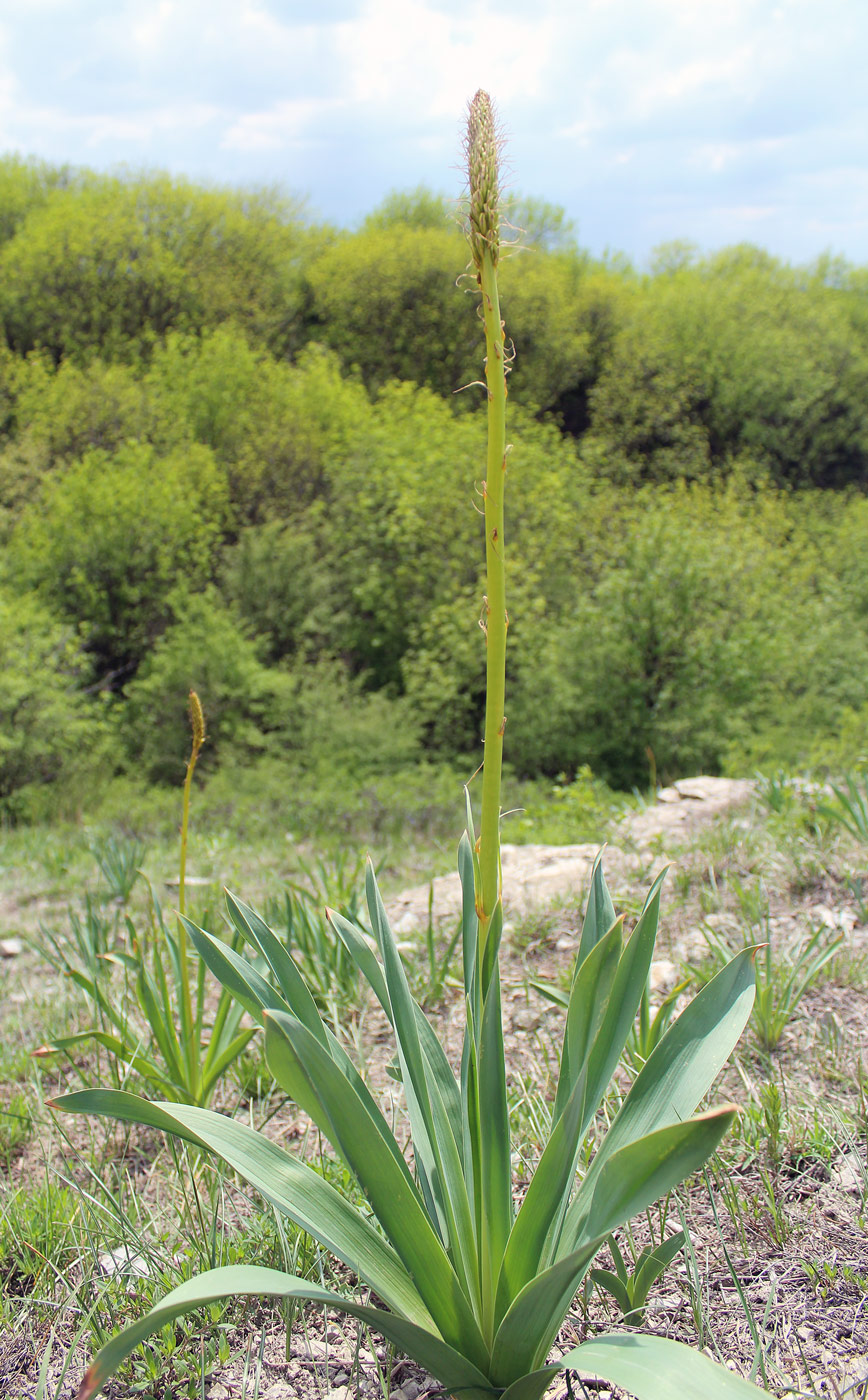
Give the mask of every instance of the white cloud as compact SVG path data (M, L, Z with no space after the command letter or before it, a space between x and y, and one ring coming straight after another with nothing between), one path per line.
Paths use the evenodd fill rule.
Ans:
M350 96L362 106L395 107L398 123L403 110L409 118L455 119L480 85L491 91L502 107L514 99L539 96L557 39L555 19L537 10L519 18L505 15L486 0L477 0L458 9L424 0L366 0L357 18L337 26L338 53Z
M244 113L225 131L220 144L222 148L244 151L278 150L313 139L324 115L339 105L327 99L280 101L267 111Z

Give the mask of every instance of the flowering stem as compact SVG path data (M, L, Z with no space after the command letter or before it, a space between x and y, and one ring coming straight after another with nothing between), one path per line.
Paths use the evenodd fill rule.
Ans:
M466 146L469 182L468 236L481 295L486 347L485 371L488 406L487 474L484 489L486 545L486 593L483 617L487 652L482 808L479 844L479 886L476 891L477 912L480 920L479 958L483 954L490 922L500 896L500 803L505 704L506 610L504 552L504 483L506 467L505 417L506 413L506 363L496 275L500 244L499 144L491 101L486 92L478 91L470 105Z
M205 724L201 703L195 691L191 691L189 698L190 715L192 728L192 744L190 757L187 763L183 794L179 874L179 911L182 916L185 912L185 890L190 796L193 775L200 751L205 739ZM187 1034L192 1026L192 1004L189 985L187 957L187 938L183 923L179 921L178 940L178 957L181 986L180 990Z
M503 740L505 724L505 669L507 622L505 584L504 525L504 489L506 469L505 417L506 394L503 329L500 316L496 271L490 252L483 254L481 277L486 346L486 377L488 404L487 474L484 489L486 545L486 593L485 616L486 654L486 700L480 845L481 917L485 932L500 894L500 817Z

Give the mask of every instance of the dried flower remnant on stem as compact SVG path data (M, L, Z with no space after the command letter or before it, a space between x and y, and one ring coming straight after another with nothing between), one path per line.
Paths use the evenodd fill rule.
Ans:
M482 621L486 640L486 704L476 907L480 922L479 954L482 958L490 924L501 895L500 860L500 816L503 740L505 725L505 675L507 623L505 581L504 488L506 471L506 357L496 274L500 243L500 139L497 133L493 104L488 94L480 89L470 103L465 144L468 171L469 205L467 232L481 296L486 349L485 380L487 395L488 437L484 503L486 547L486 589Z

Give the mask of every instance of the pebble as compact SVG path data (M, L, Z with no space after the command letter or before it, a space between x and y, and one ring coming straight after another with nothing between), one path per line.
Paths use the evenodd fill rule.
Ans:
M20 955L23 951L23 943L21 939L14 937L4 939L0 940L0 957L7 958L12 958Z
M283 1380L276 1380L269 1385L266 1389L260 1392L261 1400L297 1400L297 1391L291 1384Z
M832 1168L832 1178L839 1187L849 1193L858 1195L862 1193L868 1183L868 1167L864 1166L856 1153L851 1152L844 1155L841 1161Z
M111 1276L118 1275L125 1275L131 1279L148 1276L149 1271L147 1263L143 1256L138 1254L130 1254L127 1246L121 1245L112 1250L102 1254L98 1258L99 1265L104 1273Z

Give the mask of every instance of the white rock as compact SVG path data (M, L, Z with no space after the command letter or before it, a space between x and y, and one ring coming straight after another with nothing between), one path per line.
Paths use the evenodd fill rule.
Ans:
M652 962L649 975L651 992L654 994L671 990L676 984L678 980L678 966L673 962L666 959L660 959Z
M144 1257L139 1254L130 1254L128 1246L122 1245L100 1255L98 1259L99 1268L108 1276L126 1276L130 1282L128 1286L132 1287L134 1278L146 1277L149 1273L148 1265Z
M860 1159L855 1152L848 1152L832 1169L832 1178L839 1187L849 1193L859 1195L865 1190L868 1183L868 1164L862 1163Z
M7 958L15 957L21 954L23 950L23 943L21 939L14 937L4 939L0 940L0 957Z

